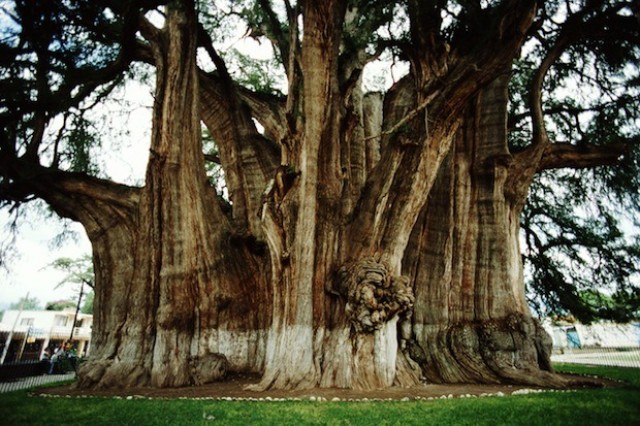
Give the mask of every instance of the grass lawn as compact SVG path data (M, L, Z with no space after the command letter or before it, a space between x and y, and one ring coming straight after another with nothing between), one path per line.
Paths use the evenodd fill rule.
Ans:
M626 381L624 387L608 389L595 389L565 392L549 392L501 397L449 399L445 400L397 402L319 402L303 401L269 402L191 400L165 400L97 398L49 398L29 396L27 391L19 391L0 395L0 424L7 425L207 425L213 424L250 425L254 424L283 425L327 424L332 425L504 425L640 425L640 369L558 364L557 371L594 375Z

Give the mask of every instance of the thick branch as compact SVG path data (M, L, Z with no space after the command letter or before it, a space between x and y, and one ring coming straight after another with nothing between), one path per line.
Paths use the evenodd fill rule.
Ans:
M618 164L629 149L628 145L622 143L604 146L584 145L578 146L566 143L556 143L547 147L544 153L537 171L549 169L566 168L585 168Z
M205 160L216 162L223 167L233 206L233 215L239 228L256 234L259 230L257 213L264 187L279 163L279 154L277 145L259 134L251 118L255 116L264 127L267 135L277 141L283 136L281 108L276 99L269 98L244 89L234 84L223 60L212 46L211 39L200 25L198 31L198 45L204 46L217 68L217 72L209 74L199 71L200 89L201 117L217 144L220 154L215 158L205 155ZM143 19L141 27L143 35L154 46L161 41L159 30ZM149 47L139 45L138 54L142 60L154 63Z
M263 11L267 16L267 25L266 32L268 37L271 41L276 46L280 53L282 59L282 63L288 75L290 48L291 41L288 34L283 31L279 20L272 8L270 0L258 0Z
M602 38L604 33L617 33L617 30L612 30L610 21L617 22L616 14L618 9L614 7L590 19L586 19L598 5L598 1L593 4L568 17L562 26L555 43L549 50L535 74L530 89L529 105L531 112L533 131L533 138L531 146L517 154L517 160L510 171L510 177L512 181L511 189L513 197L520 197L527 192L531 181L537 171L550 168L571 167L580 168L617 163L624 150L619 147L596 147L574 148L570 145L560 144L551 145L545 126L542 101L543 83L548 72L569 46L587 39Z
M8 178L0 189L0 199L10 201L27 201L34 196L42 199L48 203L53 209L59 215L82 223L90 237L106 230L117 223L125 221L129 224L134 223L139 201L139 188L131 187L79 173L67 172L52 168L43 167L22 159L13 159L9 167L4 167L4 173Z
M233 206L233 216L239 228L257 234L260 228L257 214L261 201L261 196L269 179L277 166L279 153L276 145L258 133L251 115L252 111L244 102L234 85L225 83L224 79L219 79L200 73L200 98L202 119L214 138L219 150L220 162L223 167ZM258 101L255 97L251 97L254 107L264 112L265 123L271 123L274 117L267 117L270 108L268 103ZM274 129L278 127L274 124L269 124Z
M478 91L505 74L524 41L527 32L535 17L536 3L507 1L501 4L499 28L489 36L501 48L491 49L468 50L451 57L446 49L434 53L441 58L435 60L419 50L424 48L433 51L432 40L424 40L418 51L419 56L415 56L412 70L415 86L405 91L404 96L414 93L404 105L408 108L398 121L387 128L393 131L404 130L387 143L378 166L372 173L360 205L359 217L353 222L364 238L354 243L364 245L355 249L381 254L392 259L399 259L406 246L413 223L406 218L417 218L417 214L427 199L438 170L450 147L461 121L461 113L471 99ZM409 120L404 119L408 112Z
M251 116L255 118L264 128L264 133L267 138L271 139L271 146L268 151L278 151L278 143L282 141L285 135L287 130L285 114L286 100L277 96L254 92L242 87L237 88L239 97L251 110ZM276 163L279 159L274 159Z

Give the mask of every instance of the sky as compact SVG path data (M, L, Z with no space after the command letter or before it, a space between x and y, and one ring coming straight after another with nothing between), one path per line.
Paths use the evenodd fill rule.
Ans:
M49 265L60 257L79 258L86 254L91 254L91 245L82 226L72 221L63 221L48 212L41 202L39 205L26 205L26 215L21 219L15 238L15 243L5 270L0 270L0 312L27 295L37 298L43 308L49 302L77 297L77 287L71 284L59 285L66 275ZM150 139L151 111L152 98L149 87L132 82L113 95L112 102L106 102L101 109L108 117L99 121L108 132L108 128L126 130L122 135L114 131L115 136L107 134L103 141L99 162L104 173L114 181L130 184L142 183L147 159ZM5 208L0 213L0 244L5 243L14 237L7 227L11 222L11 216ZM112 113L123 100L131 107L131 112L125 115ZM72 236L64 239L62 243L57 244L56 239L66 227Z
M71 224L72 229L78 233L77 240L70 240L56 248L53 242L56 236L63 228L60 220L55 218L45 219L35 212L29 212L26 219L19 228L13 252L7 266L9 270L0 272L0 309L6 309L11 304L17 302L28 293L30 297L35 297L39 300L42 307L49 301L73 298L75 289L73 285L65 285L55 288L63 279L65 274L49 266L56 259L62 257L76 258L85 253L90 253L90 245L82 228L77 225ZM3 210L0 213L0 223L5 224L11 220L7 211ZM4 242L12 235L4 228L1 235Z

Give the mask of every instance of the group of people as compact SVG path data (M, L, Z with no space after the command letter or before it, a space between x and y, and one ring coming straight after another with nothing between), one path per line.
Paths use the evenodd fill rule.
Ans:
M61 370L66 371L69 366L75 371L76 370L77 358L76 349L71 341L66 341L54 348L50 346L46 348L43 354L42 360L48 362L47 374L54 374L54 372ZM68 361L68 366L62 367L61 369L61 365L64 361Z

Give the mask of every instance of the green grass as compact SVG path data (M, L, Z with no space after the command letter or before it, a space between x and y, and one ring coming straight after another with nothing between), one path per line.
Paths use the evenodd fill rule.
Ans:
M350 425L504 425L640 425L640 369L605 367L592 367L577 365L561 364L556 366L558 371L607 377L627 382L624 386L617 388L583 390L570 392L548 392L524 395L470 399L456 399L402 402L316 402L306 401L284 402L245 402L231 401L119 399L107 398L49 398L29 396L27 390L0 395L0 422L4 425L171 425L209 425L213 424L246 425L260 424L271 425L303 425L307 424Z

